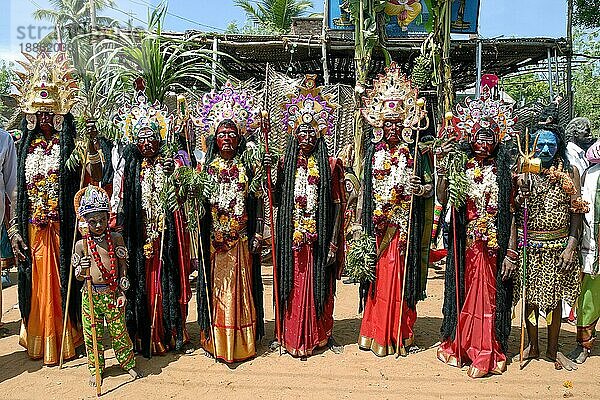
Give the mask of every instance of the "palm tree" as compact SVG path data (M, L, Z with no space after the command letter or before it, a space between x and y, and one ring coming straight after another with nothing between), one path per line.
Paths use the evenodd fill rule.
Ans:
M220 65L216 63L217 70L213 71L213 50L193 45L198 37L189 37L183 40L166 37L162 32L162 26L167 10L166 2L162 2L156 9L152 10L148 18L148 28L144 30L123 31L117 30L113 33L105 32L106 38L99 43L101 49L95 57L102 60L98 74L108 94L128 88L133 88L133 83L138 77L142 77L146 84L146 94L151 102L157 101L164 102L167 92L186 93L195 97L194 88L189 86L191 81L203 86L211 87L212 74L216 73L218 80L224 80Z
M42 39L42 42L47 43L54 40L67 43L69 39L83 33L89 32L91 17L90 0L49 0L52 8L48 9L39 9L33 12L34 19L48 21L54 25L55 29ZM100 11L106 8L114 7L114 0L94 0L96 11ZM110 26L114 24L114 20L108 17L99 16L96 18L98 26Z
M284 34L290 31L292 22L292 18L305 15L314 5L311 0L234 0L234 4L244 10L248 15L251 21L263 28L266 32L271 33Z

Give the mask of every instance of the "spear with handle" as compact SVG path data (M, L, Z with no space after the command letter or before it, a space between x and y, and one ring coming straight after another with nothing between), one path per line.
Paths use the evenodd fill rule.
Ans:
M266 168L267 182L267 189L269 205L269 214L271 235L271 245L273 272L273 280L275 303L275 324L277 340L279 344L279 351L281 356L283 342L282 344L280 317L279 294L279 286L277 264L277 259L275 239L274 210L273 201L273 193L272 182L271 167ZM261 129L264 136L265 147L265 151L270 157L269 148L269 133L267 128L266 130L265 121L269 120L269 115L267 111L261 111Z
M520 340L520 361L519 366L521 370L525 367L524 352L525 337L526 317L526 288L527 266L528 227L528 210L527 197L525 197L523 205L523 242L522 251L521 292L521 310L520 327L521 331ZM517 134L517 140L519 152L522 160L521 165L521 172L525 172L525 185L529 187L529 174L534 168L538 164L534 161L535 149L537 145L537 136L533 145L533 151L529 147L529 130L526 128L525 139L525 148L522 148L519 136Z
M398 270L398 278L401 280L400 285L401 290L399 297L400 305L398 327L397 334L396 359L401 355L406 357L407 353L404 344L401 329L404 304L404 295L406 283L406 279L408 266L409 252L412 230L412 217L414 206L414 193L412 193L410 203L408 219L407 235L405 252L404 257L404 266L402 274ZM425 126L421 126L420 122L422 118L422 113L425 106L425 100L421 98L417 100L417 119L415 129L415 145L413 157L413 167L412 176L415 176L417 171L417 165L419 152L418 148L420 137L420 131L428 130L429 122L427 116Z

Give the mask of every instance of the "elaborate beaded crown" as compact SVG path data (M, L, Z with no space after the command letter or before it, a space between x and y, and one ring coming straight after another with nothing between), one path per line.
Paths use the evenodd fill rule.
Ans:
M149 102L144 92L145 86L141 77L137 79L134 97L130 105L123 106L118 111L114 121L116 125L120 127L127 142L135 142L141 137L159 136L161 139L165 139L169 131L173 117L168 111L166 107L156 100L153 104Z
M23 113L28 114L34 114L39 111L53 113L57 115L64 115L69 113L77 99L78 86L72 76L73 69L69 67L67 58L64 53L60 52L53 55L42 53L35 57L27 53L22 54L28 61L16 61L23 67L26 72L14 71L21 81L13 83L19 93L13 95Z
M75 210L79 218L83 218L85 215L96 212L110 212L110 198L105 190L97 186L91 185L78 191L74 199Z
M372 89L368 89L363 99L365 107L361 109L362 114L368 123L375 128L374 130L375 142L381 140L383 136L383 125L385 120L394 121L402 121L405 128L411 129L416 129L423 117L423 110L425 106L424 99L419 99L418 94L418 90L404 74L396 63L392 62L389 66L385 68L385 74L378 75L374 80Z
M231 81L227 81L220 91L212 91L204 95L201 101L195 104L195 113L191 117L193 124L198 127L204 133L214 134L219 124L224 120L228 119L233 121L241 134L245 134L249 130L256 128L260 123L260 110L254 97L247 89L236 89Z
M492 99L491 89L487 86L483 86L481 89L480 99L475 99L467 98L464 105L458 104L455 108L454 116L452 123L461 136L467 138L471 141L475 139L475 134L481 129L489 129L496 134L499 141L506 139L516 134L513 127L516 122L517 118L512 116L513 110L513 106L500 99L496 100Z
M316 87L316 75L308 74L299 88L299 93L288 94L289 101L282 105L283 111L283 123L289 133L294 133L300 124L311 124L315 129L318 136L332 133L334 116L333 111L338 105L331 102L331 95L326 95L322 94L322 87Z

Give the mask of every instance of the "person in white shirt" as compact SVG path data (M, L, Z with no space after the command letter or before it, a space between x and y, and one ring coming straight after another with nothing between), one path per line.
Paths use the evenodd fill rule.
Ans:
M583 276L580 294L577 307L578 311L577 320L577 344L575 348L569 355L574 361L580 364L584 362L591 352L596 336L595 328L600 316L600 280L598 276L600 268L598 260L598 244L600 209L600 199L597 193L600 181L600 140L587 150L586 155L591 165L584 174L582 180L582 198L589 203L589 211L585 214L581 248L581 253L583 260Z
M16 182L17 184L16 167L17 161L16 150L12 136L4 130L0 129L0 226L4 225L5 213L5 205L16 206ZM2 310L2 293L0 284L0 311ZM3 324L1 321L2 313L0 312L0 328ZM5 236L7 240L9 238Z

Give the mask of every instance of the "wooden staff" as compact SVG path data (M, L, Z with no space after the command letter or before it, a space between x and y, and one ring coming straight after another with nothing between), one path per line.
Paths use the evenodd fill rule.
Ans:
M526 324L526 288L527 266L528 226L528 209L527 198L524 199L523 214L523 248L522 264L521 301L521 305L520 328L521 332L520 339L520 361L519 365L520 369L523 369L525 365L524 354L525 332ZM522 161L520 170L525 172L525 184L529 187L529 180L530 164L535 154L535 148L537 144L537 137L534 142L533 150L529 150L529 130L526 128L525 141L525 148L522 148L519 136L517 135L518 146Z
M458 257L457 241L456 216L456 208L453 204L451 210L453 237L453 251L455 275L455 293L457 321L456 322L455 338L457 346L457 357L458 367L462 369L462 362L461 355L462 349L461 345L460 324L460 279L459 281L460 267Z
M69 269L69 273L66 299L63 320L63 328L61 338L61 349L59 361L59 369L61 369L64 363L64 358L65 342L67 326L69 318L69 309L72 285L73 274L70 267ZM85 177L87 162L89 145L89 141L86 141L83 160L79 187L80 191L83 187ZM71 253L74 253L78 229L78 223L76 220L73 235L72 249Z
M153 334L155 329L155 325L157 316L157 312L158 296L162 266L163 266L163 255L165 234L166 218L166 212L163 212L163 218L161 230L161 236L159 256L159 262L157 272L155 279L155 288L154 301L150 334L150 351L149 358L153 357L152 356L152 346Z
M406 357L407 353L403 341L401 329L403 312L405 285L408 266L408 261L410 242L412 230L412 217L414 205L414 193L411 193L411 197L409 211L407 235L404 259L404 266L402 274L398 270L398 278L401 279L401 289L399 298L400 302L399 318L397 335L398 341L396 348L396 359L401 355ZM418 157L418 148L420 137L420 131L428 129L428 118L425 127L420 127L421 114L425 104L424 99L419 99L417 102L418 113L416 126L415 145L413 157L413 172L412 176L416 176Z
M269 204L269 209L271 245L273 272L273 282L275 298L275 323L277 340L279 344L279 351L281 356L283 346L281 333L279 297L279 288L277 264L277 259L275 239L274 211L273 200L273 191L272 184L271 167L266 168L267 182L267 189ZM261 116L261 129L264 136L265 148L266 153L270 156L269 149L269 133L264 125L264 121L269 119L269 115L267 111L262 111Z
M87 288L87 293L90 310L90 316L93 350L95 370L96 392L97 397L101 397L101 382L102 380L100 372L99 363L98 340L97 335L95 313L93 299L92 286L91 267L85 277ZM82 235L84 236L83 251L85 257L87 257L89 253L88 248L88 241L87 236L88 230L87 226L82 229Z
M204 262L204 252L201 234L200 209L196 200L194 203L194 211L196 215L197 228L198 232L198 245L200 254L200 258L199 262L202 267L202 271L204 280L204 290L207 301L209 324L211 328L211 333L213 346L213 356L215 363L217 363L216 344L215 339L214 328L212 320L212 303L211 303L208 290L206 266ZM184 98L182 99L178 97L178 104L179 102L178 112L180 116L180 122L185 136L187 151L191 161L192 155L188 136L189 130L189 118L187 115L187 105Z

